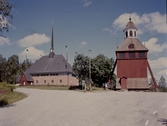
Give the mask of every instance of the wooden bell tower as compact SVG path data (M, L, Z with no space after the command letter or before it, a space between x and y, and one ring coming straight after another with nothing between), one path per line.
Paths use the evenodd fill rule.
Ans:
M150 86L148 83L147 73L147 69L148 69L152 77L154 84L154 85L157 89L157 85L152 73L152 72L147 59L147 54L149 50L137 39L137 29L134 24L131 20L131 18L129 18L129 22L127 23L126 27L123 31L125 34L124 40L120 46L117 49L115 53L116 53L116 61L114 67L117 65L117 74L116 89L135 90L147 90L151 87Z

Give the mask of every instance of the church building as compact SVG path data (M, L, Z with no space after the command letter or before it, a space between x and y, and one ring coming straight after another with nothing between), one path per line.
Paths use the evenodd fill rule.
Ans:
M78 79L77 79L75 74L73 73L71 65L68 62L61 54L55 54L54 52L53 29L53 25L52 27L52 36L51 43L50 54L46 56L43 56L38 60L31 66L22 74L20 80L20 85L46 85L65 86L73 86L78 85Z
M116 53L116 58L115 67L117 64L117 72L116 89L129 90L147 90L151 87L150 86L148 83L147 73L148 69L154 82L155 89L156 87L157 89L157 85L154 78L149 64L147 58L148 55L147 54L149 50L138 40L137 35L137 29L134 24L131 20L131 18L129 18L129 22L127 23L126 27L123 31L125 35L124 37L124 41L122 43L117 49L115 53Z

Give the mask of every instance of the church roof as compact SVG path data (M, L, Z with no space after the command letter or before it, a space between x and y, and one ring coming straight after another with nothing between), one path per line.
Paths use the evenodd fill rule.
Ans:
M148 49L136 38L125 38L122 44L117 48L116 52L119 51L137 51L135 50L140 51L148 51ZM135 47L132 48L129 46L133 45Z
M27 81L33 81L32 76L28 73L24 72L24 74L26 78Z
M71 65L70 65L62 55L56 55L56 54L52 57L54 58L49 58L49 56L44 56L42 57L38 60L29 68L24 72L27 73L28 73L32 75L39 74L52 74L69 73L73 74Z

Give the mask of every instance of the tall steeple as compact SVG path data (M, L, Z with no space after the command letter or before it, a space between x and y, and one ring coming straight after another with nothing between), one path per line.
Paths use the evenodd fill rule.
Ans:
M49 58L53 58L55 54L54 51L54 39L53 35L54 37L53 33L54 35L53 30L53 22L52 25L52 33L51 46L50 51Z

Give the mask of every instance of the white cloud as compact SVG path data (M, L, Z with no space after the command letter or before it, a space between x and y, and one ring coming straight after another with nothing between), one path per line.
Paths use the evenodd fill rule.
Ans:
M165 77L166 80L167 78L167 69L163 70L157 73L159 75L159 79L161 76Z
M150 64L150 66L154 69L158 69L163 68L161 69L166 68L167 68L167 57L161 57L156 60L148 60Z
M10 45L11 44L9 38L1 37L0 38L0 46L6 45Z
M148 61L153 72L155 77L156 77L157 80L158 78L159 80L160 76L165 76L163 77L167 78L167 57L161 57L155 60L148 60Z
M105 28L103 29L101 30L103 31L110 31L110 28Z
M33 46L40 45L44 43L48 43L51 39L44 34L40 34L34 33L36 34L30 35L18 41L19 46L24 47Z
M147 19L148 17L150 19L150 23L149 21L145 26L147 29L148 27L148 30L152 31L156 31L158 33L167 33L166 18L166 14L162 15L158 12L154 12L156 13L151 13L147 15Z
M81 45L86 45L86 42L84 40L82 43L81 41Z
M155 13L144 14L141 16L136 13L132 13L131 15L132 21L139 30L138 34L142 34L142 33L147 31L152 32L163 33L167 33L166 18L166 14L161 14L158 12L153 12ZM116 29L121 30L125 28L128 21L129 15L128 13L125 13L121 15L113 22L113 25Z
M148 40L149 41L143 42L141 43L143 44L148 48L150 53L157 53L161 52L165 49L167 49L167 44L166 43L159 45L161 44L157 44L158 40L158 38L152 38Z
M46 55L43 51L35 48L36 47L31 46L27 48L22 52L18 54L21 61L24 61L26 58L27 55L27 59L32 60L33 60L33 61L38 59L42 56Z
M84 5L82 6L86 7L90 5L91 3L92 5L92 2L87 0L84 0Z
M86 41L82 41L84 42L81 42L79 48L86 46L87 42Z
M107 32L108 32L112 34L113 34L113 31L109 28L105 28L101 30Z

